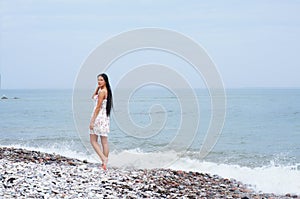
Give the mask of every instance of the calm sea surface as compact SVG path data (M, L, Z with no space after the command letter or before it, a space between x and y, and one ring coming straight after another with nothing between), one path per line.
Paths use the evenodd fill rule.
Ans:
M210 97L206 90L196 90L200 113L199 126L194 137L181 135L183 144L176 145L167 151L162 148L167 145L176 137L181 124L182 117L188 116L193 113L180 109L180 103L176 96L170 92L162 90L141 90L133 95L128 104L130 116L133 124L146 128L152 121L148 111L155 103L163 106L166 119L163 129L147 137L140 137L132 136L120 128L116 116L119 112L119 107L115 107L111 119L111 131L109 137L109 142L111 147L110 162L111 166L152 168L156 166L177 169L207 172L220 175L224 177L235 178L251 185L258 190L266 192L285 193L300 193L300 89L230 89L225 91L227 95L226 116L224 126L217 143L209 155L203 159L199 159L199 151L208 128L211 115ZM7 146L20 147L48 152L54 152L71 157L96 161L95 154L86 149L87 142L81 140L73 117L72 90L0 90L0 97L4 95L9 99L0 99L0 146ZM88 97L86 102L90 106L81 107L88 112L92 111L93 102ZM153 118L163 113L158 111L153 114ZM188 147L184 147L186 143L191 143ZM196 129L188 129L185 131L193 131ZM86 137L88 138L88 125Z

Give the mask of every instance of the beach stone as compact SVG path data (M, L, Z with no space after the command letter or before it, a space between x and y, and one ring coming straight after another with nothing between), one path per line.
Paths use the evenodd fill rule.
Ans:
M246 198L300 198L298 195L286 194L282 196L271 194L256 193L247 185L245 185L233 179L224 179L219 176L196 172L191 172L179 171L168 169L158 169L110 168L105 171L101 170L98 164L85 162L57 155L19 149L7 148L0 147L0 198Z

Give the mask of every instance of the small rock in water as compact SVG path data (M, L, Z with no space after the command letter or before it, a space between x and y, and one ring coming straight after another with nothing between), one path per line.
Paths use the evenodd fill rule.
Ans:
M8 99L8 96L7 98L4 94L1 98L2 99Z

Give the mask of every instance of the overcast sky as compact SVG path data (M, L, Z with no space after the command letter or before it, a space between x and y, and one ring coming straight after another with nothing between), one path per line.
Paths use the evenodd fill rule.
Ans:
M237 0L221 1L191 1L167 0L163 1L145 0L112 1L104 0L81 1L77 0L0 0L1 19L0 24L0 69L2 81L2 88L8 89L31 88L73 88L74 83L81 66L93 49L109 38L122 32L138 28L149 27L165 28L177 31L191 38L200 44L207 52L217 66L226 88L257 87L300 87L300 1L293 0L279 1L274 0L270 1L256 0L243 1ZM118 73L118 69L110 69L111 76Z

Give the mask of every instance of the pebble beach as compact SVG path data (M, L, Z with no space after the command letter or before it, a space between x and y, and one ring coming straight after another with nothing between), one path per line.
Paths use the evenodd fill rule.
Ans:
M196 172L187 172L179 170L161 169L142 169L116 168L110 167L105 171L100 168L100 164L93 163L65 157L55 154L50 154L22 149L1 147L0 150L0 198L104 198L241 198L245 199L250 198L300 198L300 196L287 193L284 195L277 195L270 193L257 193L248 186L233 179L227 179L219 176Z

